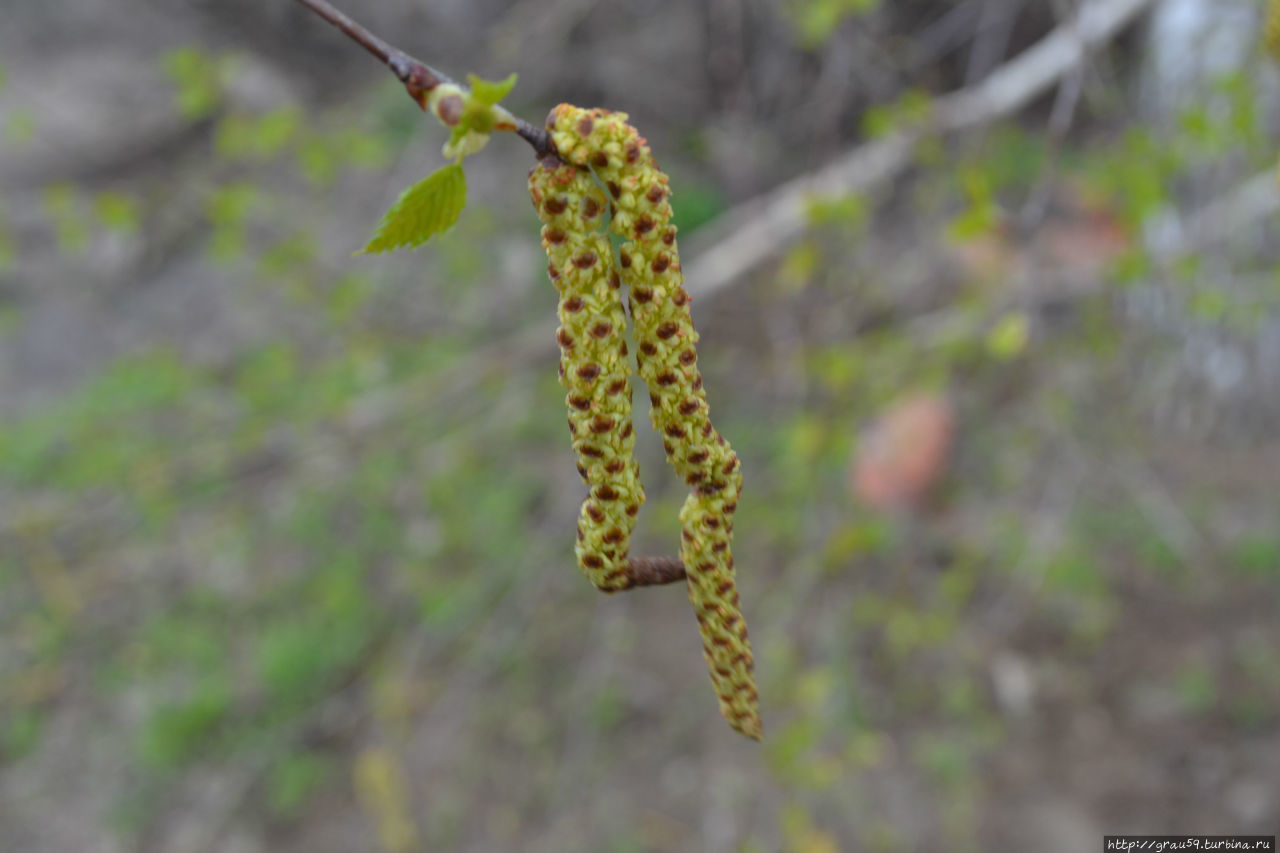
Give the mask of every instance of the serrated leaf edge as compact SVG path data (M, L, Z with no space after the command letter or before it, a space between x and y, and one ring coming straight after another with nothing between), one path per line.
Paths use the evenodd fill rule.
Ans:
M445 166L405 190L382 218L367 244L354 254L375 254L391 252L404 248L417 248L437 234L445 232L455 224L466 203L466 189L465 173L459 163L452 163Z

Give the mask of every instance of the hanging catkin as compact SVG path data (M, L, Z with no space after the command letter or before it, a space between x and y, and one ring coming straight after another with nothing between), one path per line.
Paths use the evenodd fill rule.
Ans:
M677 250L667 176L659 170L647 144L621 113L562 104L553 110L546 125L562 158L577 166L592 169L612 196L611 230L623 240L619 253L620 275L629 292L629 302L635 329L639 373L650 389L651 421L663 438L667 459L693 490L680 511L682 538L680 556L687 570L689 595L699 621L705 656L722 713L735 729L755 739L761 736L752 654L735 584L731 544L733 521L742 481L738 457L711 424L695 347L699 338L693 326Z
M627 574L629 541L644 494L633 453L635 439L631 415L630 375L620 284L607 234L602 229L608 202L587 171L557 161L537 166L530 174L529 190L543 225L542 243L548 257L548 273L560 293L557 339L561 347L560 382L567 389L568 421L581 477L590 490L580 510L576 550L579 566L597 588L613 592L629 586Z

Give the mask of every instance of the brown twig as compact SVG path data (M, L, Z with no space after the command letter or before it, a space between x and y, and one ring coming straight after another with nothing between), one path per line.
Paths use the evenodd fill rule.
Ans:
M337 28L385 64L404 85L409 95L425 110L427 94L438 85L455 83L450 78L386 42L324 0L297 0L304 6ZM530 144L539 159L556 153L548 132L521 118L513 116L513 130Z
M627 586L623 587L624 590L638 587L663 585L685 580L686 572L681 560L675 557L645 557L629 559L627 566Z

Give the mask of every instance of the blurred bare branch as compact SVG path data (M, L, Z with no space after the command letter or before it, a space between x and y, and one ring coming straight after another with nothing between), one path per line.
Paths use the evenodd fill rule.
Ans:
M928 134L959 131L977 127L1021 109L1077 68L1086 55L1107 43L1158 0L1097 0L1082 7L1078 16L990 74L983 81L936 100L929 122L862 145L833 163L817 171L792 180L757 199L730 211L708 229L721 237L686 265L690 294L705 297L723 289L803 233L807 227L807 210L811 201L866 192L893 179L909 166L916 144Z
M1149 241L1154 252L1165 261L1175 260L1228 239L1250 225L1280 213L1280 180L1274 168L1268 168L1181 220L1171 220L1171 228L1153 235Z

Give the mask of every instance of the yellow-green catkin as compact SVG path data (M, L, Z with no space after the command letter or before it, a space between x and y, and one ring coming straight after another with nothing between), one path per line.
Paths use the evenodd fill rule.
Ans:
M644 495L633 454L635 440L631 414L630 367L624 333L626 320L621 297L621 285L607 233L603 230L608 201L587 170L556 162L538 165L530 174L529 190L542 223L542 243L548 257L548 273L560 293L558 341L561 347L560 380L567 391L568 421L581 477L590 489L579 514L576 550L579 566L596 587L609 592L626 588L629 542Z
M562 158L578 166L591 168L608 190L613 204L610 229L623 240L619 253L620 273L627 288L634 327L639 373L650 389L652 423L663 437L667 457L673 468L694 489L679 512L682 529L681 559L686 568L689 594L700 624L704 653L722 713L734 729L757 740L762 734L750 644L735 585L731 540L742 480L738 456L712 426L695 347L698 339L690 314L690 297L683 287L667 176L658 169L647 143L627 121L627 114L561 104L549 115L547 127Z

